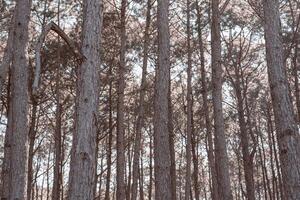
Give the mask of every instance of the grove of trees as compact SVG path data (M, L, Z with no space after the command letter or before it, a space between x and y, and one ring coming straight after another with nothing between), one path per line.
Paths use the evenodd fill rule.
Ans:
M0 0L0 200L207 200L300 200L300 17L300 2L296 0L15 0Z

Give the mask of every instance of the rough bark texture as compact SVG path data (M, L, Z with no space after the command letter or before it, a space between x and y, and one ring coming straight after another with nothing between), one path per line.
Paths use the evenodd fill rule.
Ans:
M279 146L279 151L282 173L284 192L284 199L293 200L300 199L300 155L300 141L298 129L296 121L295 121L293 108L289 94L288 86L283 57L283 47L280 29L279 0L263 0L265 23L265 35L267 59L269 81L275 120L276 130Z
M169 24L168 14L169 12L169 0L158 0L158 13L157 17L158 29L158 64L156 69L155 86L154 109L154 150L155 172L155 200L168 200L172 199L171 187L170 166L171 166L169 138L169 102L170 72L170 47Z
M18 0L15 7L13 33L13 43L12 47L7 46L12 49L13 56L12 56L11 79L11 94L9 110L8 123L7 134L6 138L10 141L6 142L7 154L4 155L4 160L9 159L9 164L7 170L8 180L3 184L8 190L3 190L2 198L10 200L21 199L26 199L26 179L27 159L28 125L28 93L27 89L28 81L28 62L27 57L28 35L28 27L30 16L31 1L27 0L20 2Z
M187 133L186 140L186 169L185 190L185 200L190 200L191 182L191 146L192 126L192 87L191 83L192 75L192 69L191 40L190 42L191 38L190 17L190 2L191 1L187 0L187 52L187 102L187 114L186 133Z
M83 30L82 53L86 59L84 59L80 67L78 75L76 107L75 130L73 140L72 148L69 184L68 200L87 200L94 199L93 192L95 181L95 167L96 139L97 134L96 125L96 120L98 109L99 84L100 50L100 40L101 18L100 12L101 6L101 1L97 0L85 0L84 3Z
M212 53L212 83L213 89L212 93L213 97L214 122L215 136L215 161L217 176L218 188L219 198L226 200L232 200L232 196L231 192L229 172L228 163L228 159L226 147L226 143L224 129L224 124L222 102L222 91L223 75L223 71L221 63L221 49L220 26L220 21L219 0L212 0L212 25L211 29L212 39L211 43Z
M136 123L136 134L134 146L133 170L133 181L131 191L132 189L132 194L131 198L132 200L136 200L137 198L137 190L138 180L140 176L138 172L139 172L139 165L141 146L142 130L144 122L144 114L145 110L144 106L145 102L146 82L147 68L148 60L149 38L149 32L151 16L151 1L147 0L147 5L146 24L144 36L143 64L142 71L142 77L140 89L139 106L138 115Z
M124 123L124 99L125 81L125 77L126 63L125 59L126 47L126 11L127 1L123 0L121 2L121 8L120 37L121 42L120 53L120 60L118 72L118 86L117 91L118 95L117 106L117 171L117 189L116 200L124 200L126 196L125 191L125 157L124 136L125 132Z

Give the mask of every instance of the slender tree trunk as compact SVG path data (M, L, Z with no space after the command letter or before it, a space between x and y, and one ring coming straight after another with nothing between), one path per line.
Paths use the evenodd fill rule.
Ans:
M133 169L133 176L132 191L132 195L131 199L136 200L137 198L137 190L139 174L138 172L140 156L141 144L142 130L144 122L144 110L146 86L146 82L147 68L148 61L149 37L149 32L151 16L151 4L152 6L151 0L147 0L147 5L146 24L144 36L143 64L142 71L142 77L140 89L139 106L138 115L136 123L136 134L134 148Z
M175 152L175 138L173 120L173 106L171 98L171 79L170 81L169 91L168 98L169 114L168 116L169 120L168 124L169 130L169 139L170 155L171 163L170 170L171 182L171 186L172 200L176 200L177 198L177 188L176 183L177 179L176 175L176 171Z
M152 200L152 183L153 181L152 182L153 178L153 164L152 166L153 158L153 147L152 143L153 139L151 138L153 138L152 134L149 134L150 140L149 147L150 145L149 165L149 185L148 196L148 200Z
M34 144L36 136L36 130L35 130L37 114L37 104L36 100L33 99L32 105L32 109L31 120L29 131L29 151L28 162L27 187L27 200L31 200L31 195L32 189L33 183L32 185L33 177L33 166L34 148Z
M123 0L121 2L121 7L120 38L121 42L120 55L120 59L118 75L118 87L117 91L118 95L117 108L117 171L117 193L116 200L125 200L126 195L125 192L125 180L124 182L125 174L125 159L124 136L125 132L124 123L124 99L125 81L125 77L126 63L125 59L126 47L126 13L127 1Z
M69 189L68 200L81 200L94 199L93 190L95 182L95 161L97 129L96 124L98 109L99 83L100 49L101 15L100 13L101 9L101 1L97 0L85 0L84 3L83 30L82 53L85 57L79 69L79 79L77 85L77 95L75 125L75 130L73 139L70 170L69 181Z
M128 163L128 176L126 170L127 169L125 166L125 183L127 183L126 186L126 200L130 200L131 194L131 188L132 172L132 155L133 153L131 149L132 147L130 140L127 145L127 150L128 148L127 155L127 159L128 161L124 163ZM130 134L130 128L129 115L126 116L128 116L127 121L128 137L126 138L130 138L129 132ZM138 169L139 171L139 167L138 165Z
M200 200L199 182L198 178L199 172L199 162L197 150L198 146L198 140L194 130L194 126L193 111L192 114L191 120L192 132L191 140L192 150L192 154L194 170L192 177L193 176L194 187L195 193L195 198L196 200ZM193 97L192 99L192 106L193 104Z
M113 104L112 95L113 83L112 82L112 66L110 66L109 73L110 78L109 89L109 131L107 153L107 170L106 183L105 196L104 200L109 200L110 198L110 186L111 176L112 154L112 147L113 133L113 129L112 108Z
M208 94L207 89L205 65L204 48L202 36L202 34L200 12L198 3L198 1L196 5L197 7L197 26L199 43L201 67L201 77L202 91L203 105L205 116L205 123L207 139L208 147L208 160L211 173L212 184L211 195L213 200L218 200L218 189L216 173L216 169L215 165L213 143L212 132L212 128L210 119L209 114L208 100L207 98Z
M186 131L187 129L186 150L186 168L185 189L185 200L190 200L191 182L191 145L192 125L192 85L191 81L192 77L192 60L191 55L192 57L191 50L191 41L190 14L190 0L187 0L187 52L187 103L187 121L186 126L187 124Z
M156 69L154 104L154 150L155 172L155 200L167 200L172 199L171 178L170 173L171 167L170 144L169 117L169 109L170 75L170 47L169 24L169 0L158 0L158 10L157 14L158 32L158 65Z
M265 22L265 33L266 47L269 81L274 112L277 135L279 146L279 152L281 164L285 199L292 200L300 199L300 145L300 137L296 121L294 115L292 103L288 92L289 90L285 71L282 39L280 33L280 25L279 2L278 0L265 0L263 2Z
M236 79L234 83L233 82L235 89L237 102L237 106L239 122L241 139L242 153L244 172L246 186L247 194L247 199L250 200L255 200L254 182L253 175L253 159L249 151L249 140L248 135L244 110L244 105L243 101L241 83L240 79L242 76L240 75L239 68L237 65L235 68L235 75Z
M56 77L56 83L55 94L56 106L55 121L56 119L54 136L55 154L54 173L52 191L52 200L60 200L60 193L61 179L62 151L62 143L61 139L62 135L61 131L62 127L62 108L60 90L60 82L61 77L60 73L61 73L60 67L61 67L60 45L60 38L58 35L58 45L57 56ZM58 26L60 26L60 0L58 2L57 8L58 12Z
M102 185L103 175L103 171L104 163L103 165L104 155L101 155L100 170L99 180L98 193L98 200L101 200L102 198Z
M140 171L139 174L140 174L139 181L139 188L140 200L144 200L144 191L143 186L144 188L144 181L143 183L144 178L143 167L143 157L141 154L141 157L140 162L141 160L139 171Z
M226 142L224 130L224 124L222 102L222 95L223 73L221 61L221 48L220 25L220 21L219 0L212 0L212 23L211 27L212 41L211 45L212 51L212 85L213 89L212 93L213 99L214 119L215 137L215 161L217 175L218 187L219 198L226 200L232 200L232 196L231 192L229 172L227 151L226 146Z

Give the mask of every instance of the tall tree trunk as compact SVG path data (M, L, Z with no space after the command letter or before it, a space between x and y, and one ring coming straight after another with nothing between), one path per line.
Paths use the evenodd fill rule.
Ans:
M172 200L176 200L177 198L177 188L176 183L177 179L176 175L176 171L175 152L175 138L173 120L173 106L171 98L171 79L170 81L168 98L169 114L168 116L169 120L168 124L169 130L169 141L171 166L170 167L171 185Z
M146 24L144 38L143 60L142 73L142 77L140 89L139 106L138 115L136 123L136 133L134 147L133 169L133 181L131 191L132 195L131 199L136 200L137 198L137 191L139 175L139 164L141 147L142 127L143 129L144 119L145 101L146 83L147 67L148 61L149 37L149 32L151 16L151 4L152 6L151 0L147 0L147 5Z
M200 200L199 182L198 178L199 174L199 167L198 150L197 152L198 144L198 139L195 133L194 126L194 122L193 113L192 111L191 122L192 131L191 142L192 151L193 165L194 169L193 174L193 178L195 194L195 198L196 200ZM192 99L192 108L193 106L193 97Z
M240 75L240 69L239 71L240 66L235 66L235 75L236 79L234 83L233 82L236 94L237 104L238 115L240 130L242 153L244 172L246 186L247 194L247 199L250 200L255 200L254 180L253 177L253 158L250 153L249 150L249 140L248 135L244 110L244 106L242 92L241 84L241 80L240 79L244 77Z
M110 81L109 86L109 131L107 153L107 168L106 181L105 198L103 199L108 200L110 199L110 186L111 176L112 154L112 147L113 133L113 129L112 108L113 104L112 95L113 84L112 79L112 66L110 66L109 73L109 77Z
M79 200L94 199L93 192L95 181L95 164L96 142L97 132L96 123L98 110L99 94L99 90L100 42L101 20L100 9L101 11L101 1L97 0L85 0L84 3L83 30L82 53L85 57L79 69L79 79L77 85L77 90L75 128L72 147L71 162L69 180L69 189L68 200Z
M9 166L8 170L9 178L5 184L8 185L8 191L3 191L8 193L2 193L2 198L5 198L9 200L22 199L26 199L26 184L27 160L28 122L27 124L28 109L28 62L27 57L28 35L28 27L30 16L31 0L16 1L14 17L14 25L13 30L14 36L13 40L11 78L11 94L8 121L8 132L7 132L9 140L9 149L4 156L4 160L9 159Z
M209 115L209 108L207 96L208 96L206 78L205 62L204 51L204 47L203 43L202 34L200 10L199 6L197 1L196 7L197 9L197 27L199 44L201 64L201 79L202 89L203 107L203 111L205 114L205 123L207 139L208 147L208 160L209 166L211 173L211 179L212 183L211 196L213 200L218 200L218 189L216 173L216 169L214 157L213 141L212 134L212 127Z
M116 174L117 180L117 191L116 200L125 200L126 195L125 192L125 157L124 136L125 132L124 123L124 99L125 81L125 77L126 63L125 59L126 47L126 13L127 1L123 0L121 2L121 10L120 17L121 15L120 28L120 38L121 42L120 53L120 60L118 72L118 86L117 90L118 95L117 106L117 167L116 171L117 175Z
M56 85L55 92L56 108L55 119L56 123L55 124L54 143L55 149L54 148L55 154L54 173L52 191L52 200L60 200L60 189L62 178L61 180L62 151L62 139L61 141L62 133L61 129L62 127L62 109L60 89L61 70L60 69L61 65L60 46L60 38L58 35L58 45L57 56L56 77ZM58 26L60 26L60 0L58 1L57 10Z
M152 184L153 180L152 182L153 178L153 164L152 166L153 158L153 147L152 143L153 139L152 139L153 137L151 132L149 135L150 139L149 146L150 146L149 165L149 185L148 196L148 200L152 200Z
M169 15L169 0L158 0L157 14L158 32L158 65L156 69L155 85L154 110L154 150L155 172L155 199L158 200L172 199L170 168L171 166L170 149L169 114L169 106L170 72L170 44L169 21L168 17Z
M191 41L191 37L190 16L190 0L187 0L187 52L187 113L186 134L187 132L186 141L186 167L185 188L185 200L190 200L191 182L191 144L192 124L192 85L191 81L192 77L192 64Z
M278 0L265 0L263 3L265 20L264 21L267 59L268 73L273 109L274 109L275 121L279 146L279 151L281 164L285 199L292 200L300 199L300 170L299 172L300 164L300 138L298 129L294 114L292 103L288 92L289 90L285 71L282 39L280 33L280 25L279 2Z
M231 192L229 172L227 151L226 147L226 143L224 129L224 123L222 103L222 95L223 73L221 61L221 48L220 25L220 21L219 0L212 0L212 23L211 28L212 40L211 44L212 52L212 85L213 89L212 93L213 99L214 119L215 137L215 161L217 175L218 187L219 198L226 200L232 200L232 196Z

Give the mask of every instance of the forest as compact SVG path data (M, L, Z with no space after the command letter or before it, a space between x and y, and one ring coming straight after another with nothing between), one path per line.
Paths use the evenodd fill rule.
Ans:
M0 200L300 200L300 0L0 0Z

